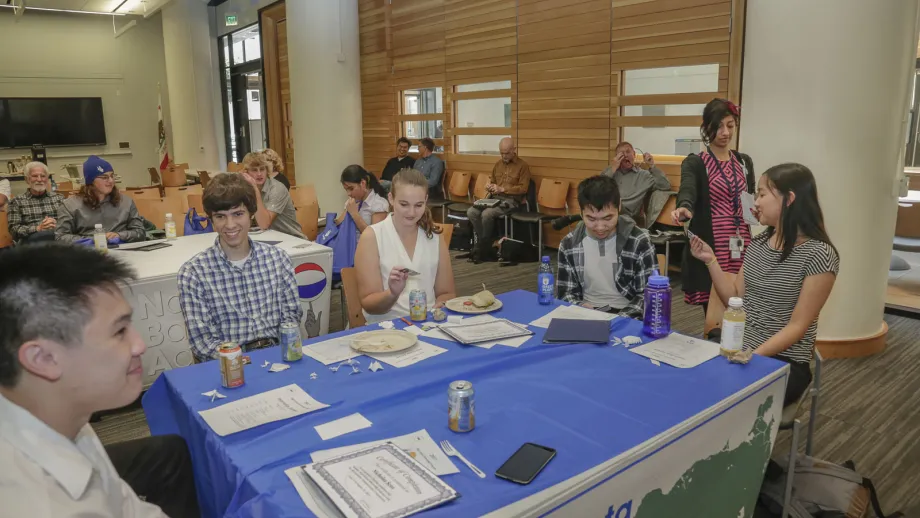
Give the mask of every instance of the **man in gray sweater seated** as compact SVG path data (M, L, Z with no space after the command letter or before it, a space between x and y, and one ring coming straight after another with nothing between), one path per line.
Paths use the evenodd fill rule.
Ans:
M620 213L631 217L641 228L647 228L647 223L642 212L644 201L649 193L654 190L670 191L672 186L663 171L655 165L654 159L650 153L644 153L643 157L645 162L650 166L649 170L642 169L635 163L636 155L635 150L629 142L622 141L615 147L615 157L611 165L600 174L611 177L616 181L620 194L621 200Z

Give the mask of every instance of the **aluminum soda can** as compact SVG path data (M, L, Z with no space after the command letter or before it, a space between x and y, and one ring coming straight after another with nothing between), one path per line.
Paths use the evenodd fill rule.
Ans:
M302 343L298 323L286 322L280 326L280 343L282 356L282 360L286 362L292 362L301 360L303 355L302 350Z
M234 388L244 385L244 380L242 350L240 346L233 342L227 342L219 345L219 358L221 374L221 383L224 388Z
M455 432L469 432L475 428L475 395L472 382L459 380L450 383L448 393L448 405L449 409L448 424L450 429Z
M418 289L412 289L409 294L410 315L410 319L414 321L423 321L427 320L427 297L425 291Z

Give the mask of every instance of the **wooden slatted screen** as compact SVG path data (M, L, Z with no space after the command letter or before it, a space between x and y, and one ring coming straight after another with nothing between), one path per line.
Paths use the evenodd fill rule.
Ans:
M392 60L388 50L390 46L390 5L387 0L361 0L359 7L359 23L361 54L362 107L364 152L364 167L373 171L381 171L389 158L395 154L395 142L398 137L396 94L392 85Z

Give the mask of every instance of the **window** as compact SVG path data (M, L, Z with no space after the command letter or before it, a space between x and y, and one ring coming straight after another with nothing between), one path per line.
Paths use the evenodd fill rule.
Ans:
M501 139L512 136L513 116L513 107L511 95L511 80L493 82L457 85L454 94L454 121L455 149L457 154L472 154L499 155L498 145Z
M261 43L258 25L254 25L235 32L229 35L230 45L232 49L233 65L249 62L261 58Z
M438 87L426 88L406 90L403 91L403 115L426 114L439 114L443 112L443 104L442 88Z
M719 64L700 65L633 70L625 70L624 95L672 94L681 93L718 92Z
M424 138L431 138L436 142L434 153L444 153L443 141L445 126L443 111L443 89L439 87L421 87L407 89L400 92L400 116L401 134L414 142L409 152L418 152L418 140Z

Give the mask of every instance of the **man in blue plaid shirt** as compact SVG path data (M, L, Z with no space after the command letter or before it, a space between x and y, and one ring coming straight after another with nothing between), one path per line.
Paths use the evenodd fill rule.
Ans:
M632 318L639 318L643 315L644 292L648 278L657 267L656 253L647 232L637 226L633 219L619 213L620 196L616 181L611 177L595 176L583 180L578 187L578 199L582 212L582 222L562 240L558 251L557 298L586 307L615 313Z
M257 208L256 190L238 174L222 174L211 180L203 196L203 206L218 236L213 246L195 256L181 267L178 278L181 308L185 318L193 354L199 363L219 357L219 344L230 341L242 345L245 351L276 344L281 324L291 322L300 326L303 317L292 263L287 253L271 245L252 241L248 236L252 215Z

